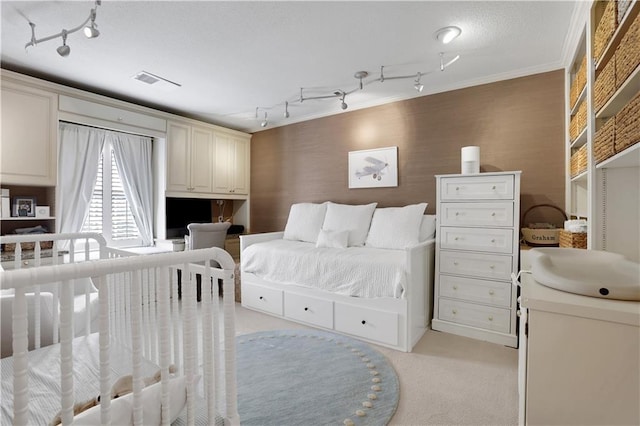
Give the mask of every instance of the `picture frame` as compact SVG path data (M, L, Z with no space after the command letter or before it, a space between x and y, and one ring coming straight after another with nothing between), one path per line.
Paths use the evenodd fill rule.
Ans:
M348 180L350 189L361 188L396 187L398 186L397 146L383 148L354 151L349 152L348 163Z
M36 217L36 205L37 207L36 197L17 196L13 198L12 213L13 217Z

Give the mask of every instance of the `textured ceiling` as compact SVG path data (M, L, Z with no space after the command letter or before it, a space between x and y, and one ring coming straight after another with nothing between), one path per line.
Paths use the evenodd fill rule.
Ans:
M105 1L98 7L96 22L101 33L97 39L86 39L81 31L68 36L71 53L66 59L55 53L62 39L52 40L24 49L31 36L28 20L36 24L36 37L41 38L78 25L86 19L94 3L90 1L34 1L16 2L2 0L1 67L51 79L112 96L249 132L258 131L266 110L271 127L342 112L339 99L299 101L301 86L306 97L356 89L359 81L352 76L357 70L369 71L362 90L357 90L345 98L350 110L564 67L570 26L578 1L501 1L327 2ZM181 88L166 92L132 79L133 75L143 70L181 84ZM434 36L435 30L448 25L460 26L463 34L447 46L439 44ZM383 65L385 77L430 72L421 78L425 90L419 94L413 87L415 79L376 81ZM439 69L441 51L448 60L459 54L461 58L442 73ZM283 118L285 100L290 102L290 119Z

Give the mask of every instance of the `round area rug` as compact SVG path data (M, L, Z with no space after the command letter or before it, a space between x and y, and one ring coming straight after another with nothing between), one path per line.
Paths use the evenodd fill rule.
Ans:
M383 355L365 343L332 333L312 330L277 330L237 336L238 406L241 425L279 426L312 425L386 425L394 414L399 400L399 382L395 371Z

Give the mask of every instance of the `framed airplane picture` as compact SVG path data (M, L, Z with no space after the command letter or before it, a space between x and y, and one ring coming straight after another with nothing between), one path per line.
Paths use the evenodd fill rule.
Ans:
M398 187L398 181L397 152L397 147L382 148L349 152L348 170L349 176L349 188Z

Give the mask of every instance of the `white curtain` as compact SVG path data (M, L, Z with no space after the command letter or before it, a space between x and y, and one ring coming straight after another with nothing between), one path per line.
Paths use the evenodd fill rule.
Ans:
M56 203L57 232L80 232L89 208L91 198L96 179L100 157L105 141L105 131L98 129L61 122L59 126L60 138L58 169L58 191Z
M153 198L152 165L152 139L147 137L122 133L108 132L107 139L112 143L116 165L122 181L125 195L130 204L131 211L145 246L153 245Z

